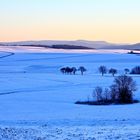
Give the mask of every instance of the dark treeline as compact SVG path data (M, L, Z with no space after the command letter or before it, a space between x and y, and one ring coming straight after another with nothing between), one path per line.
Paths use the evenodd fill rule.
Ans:
M85 67L81 66L77 69L76 67L64 67L59 70L64 74L71 74L75 75L77 71L80 71L82 76L83 74L85 74L83 73L87 71Z
M83 46L71 45L52 45L51 48L58 49L94 49L92 48L87 47Z
M39 47L49 48L58 49L93 49L95 48L91 48L83 46L71 45L38 45L40 44L36 45L32 45L25 44L21 45L12 45L15 46L26 46Z
M80 71L82 76L87 70L84 66L80 66L79 68L74 67L70 67L66 66L68 67L63 67L59 70L64 74L71 74L75 75L77 71ZM111 74L112 74L113 78L118 72L118 70L114 68L110 68L109 70L106 66L102 65L98 68L98 72L102 74L102 76L103 76L108 73ZM127 68L124 69L124 73L125 75L130 74L138 74L139 76L140 72L140 66L136 66L130 70Z

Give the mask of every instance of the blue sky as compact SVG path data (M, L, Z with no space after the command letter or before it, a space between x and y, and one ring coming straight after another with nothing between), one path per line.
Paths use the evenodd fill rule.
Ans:
M83 39L94 40L104 40L112 42L139 42L140 26L140 0L27 0L29 1L23 0L0 0L0 20L1 22L0 31L2 31L2 34L0 34L0 41L32 40L49 39L68 40Z

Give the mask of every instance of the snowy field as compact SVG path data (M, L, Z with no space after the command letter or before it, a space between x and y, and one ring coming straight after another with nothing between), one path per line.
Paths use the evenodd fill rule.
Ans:
M98 67L103 64L109 68L117 68L119 75L124 73L124 69L127 68L131 69L135 66L140 65L140 56L136 55L126 54L127 51L119 50L98 50L90 52L88 51L75 51L69 50L65 51L61 50L56 51L52 50L37 49L32 48L28 49L24 48L20 49L8 47L7 48L1 47L0 58L0 139L9 140L31 139L42 140L85 140L120 139L127 140L129 139L140 140L140 103L129 105L120 105L98 106L79 105L73 104L79 100L86 100L93 97L91 95L94 87L98 86L107 87L111 85L114 79L109 73L103 77L98 72ZM78 71L76 75L64 75L59 71L61 67L66 67L64 66L76 67L83 66L88 70L82 77ZM135 99L140 99L140 76L136 75L132 77L136 80L138 89L135 95Z

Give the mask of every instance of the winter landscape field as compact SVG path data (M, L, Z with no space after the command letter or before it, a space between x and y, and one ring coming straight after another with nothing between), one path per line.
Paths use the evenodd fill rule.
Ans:
M96 86L109 87L115 79L111 74L106 74L103 76L98 72L98 68L100 65L104 65L108 68L115 68L119 71L114 77L124 74L124 69L127 68L131 69L132 68L139 65L140 59L140 55L136 54L127 54L128 50L96 50L88 51L61 50L45 49L29 47L9 47L4 46L0 48L1 52L0 53L0 139L5 140L21 140L25 139L32 140L98 140L110 139L129 140L127 139L140 140L140 103L125 105L103 105L99 106L79 105L74 103L77 101L92 99L92 91ZM82 76L78 70L75 75L65 74L60 73L61 68L66 66L73 67L77 67L84 66L87 70ZM137 84L137 90L134 97L135 99L140 100L140 75L131 75Z

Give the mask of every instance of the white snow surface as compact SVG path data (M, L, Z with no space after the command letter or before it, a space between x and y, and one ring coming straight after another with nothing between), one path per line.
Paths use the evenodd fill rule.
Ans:
M88 97L92 99L92 92L95 86L109 87L112 83L114 79L109 73L103 77L98 72L98 67L103 64L109 68L114 68L118 69L118 75L124 74L124 69L127 68L131 69L135 66L139 65L140 59L140 55L136 55L126 54L126 52L122 50L109 50L106 52L103 50L99 50L94 52L80 51L80 53L72 50L68 51L62 50L55 51L51 50L28 49L22 48L18 50L8 47L1 49L0 56L0 113L1 111L0 120L0 139L48 139L73 139L77 140L81 139L85 140L96 139L140 139L140 103L129 105L120 105L98 106L78 105L74 103L79 100L87 100ZM86 67L87 71L82 77L78 71L76 75L63 75L59 69L66 66L75 67L83 66ZM137 83L137 87L138 89L135 94L135 99L140 99L140 75L132 76Z

